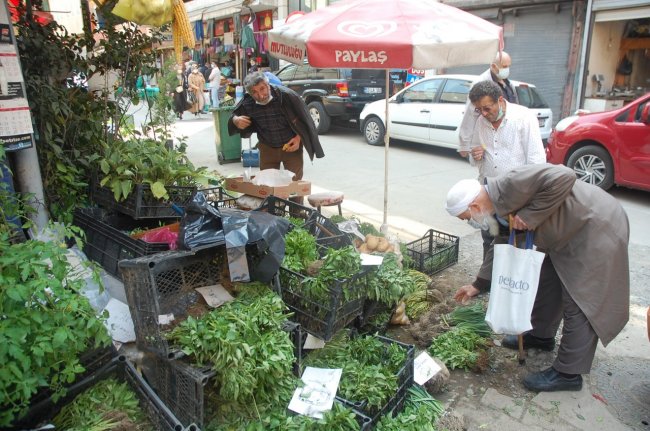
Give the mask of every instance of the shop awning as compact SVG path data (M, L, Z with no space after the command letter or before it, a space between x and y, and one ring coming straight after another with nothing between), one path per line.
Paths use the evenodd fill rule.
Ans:
M605 10L596 12L595 17L595 22L600 22L617 21L635 19L646 18L650 17L650 6L644 6L646 7L625 8L610 10Z
M190 22L196 21L200 19L206 20L211 19L229 18L242 11L242 4L241 0L193 0L185 4L188 13ZM277 8L273 3L264 3L262 0L252 1L249 7L255 12ZM244 13L248 13L248 8L243 8Z

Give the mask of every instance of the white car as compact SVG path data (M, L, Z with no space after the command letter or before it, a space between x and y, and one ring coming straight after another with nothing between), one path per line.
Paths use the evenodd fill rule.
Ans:
M479 75L439 75L419 80L389 98L390 138L456 149L459 144L459 128L465 111L469 90L479 80ZM552 112L534 85L516 81L510 81L515 85L520 104L529 107L537 116L543 141L545 146L552 128ZM360 115L360 129L369 145L383 145L385 130L385 99L366 104Z

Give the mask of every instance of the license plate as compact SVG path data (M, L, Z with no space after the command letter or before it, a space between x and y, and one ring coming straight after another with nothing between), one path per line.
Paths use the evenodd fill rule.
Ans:
M378 87L364 87L364 93L369 94L378 94L382 93L382 88Z
M542 128L543 128L547 119L546 117L540 117L539 119L538 117L539 127Z

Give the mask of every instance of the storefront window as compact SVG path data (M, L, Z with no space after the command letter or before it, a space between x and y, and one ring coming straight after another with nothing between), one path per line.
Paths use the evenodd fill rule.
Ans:
M289 13L297 11L310 12L312 11L312 0L289 0L288 5L288 7Z

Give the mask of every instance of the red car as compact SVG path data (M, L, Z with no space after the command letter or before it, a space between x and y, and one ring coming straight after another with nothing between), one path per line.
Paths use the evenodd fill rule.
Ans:
M548 163L563 164L575 170L577 177L581 180L598 186L606 190L615 184L622 186L650 191L650 102L650 93L647 94L616 110L571 116L560 121L551 133L546 150Z

